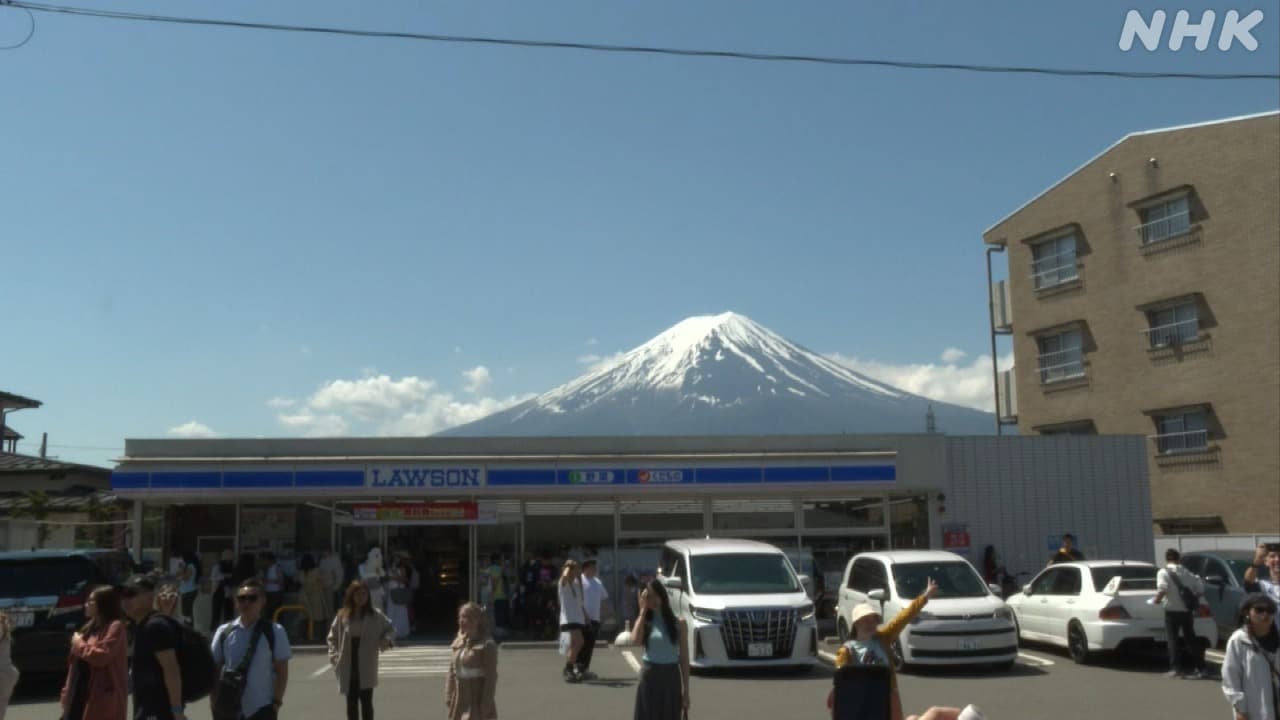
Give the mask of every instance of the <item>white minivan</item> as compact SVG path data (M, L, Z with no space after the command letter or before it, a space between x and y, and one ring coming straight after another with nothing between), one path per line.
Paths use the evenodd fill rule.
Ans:
M724 539L669 540L663 547L659 577L669 595L674 614L688 623L691 665L698 668L727 667L801 666L811 667L817 663L818 638L814 604L805 588L810 579L796 573L786 554L773 545L755 541Z
M910 665L992 664L1011 669L1017 657L1017 635L1012 613L994 588L987 585L969 562L954 553L939 551L887 551L860 553L848 562L840 588L837 609L837 631L842 642L849 636L853 608L867 602L878 609L885 624L925 590L929 577L937 582L939 589L920 614L901 634L891 650L892 661L900 668Z

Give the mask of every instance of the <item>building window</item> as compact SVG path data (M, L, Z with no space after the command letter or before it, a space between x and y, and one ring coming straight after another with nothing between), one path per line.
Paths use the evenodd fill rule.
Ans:
M1191 411L1168 413L1155 416L1155 421L1157 433L1154 437L1158 451L1161 455L1202 452L1208 449L1208 412L1204 410L1193 410Z
M1046 426L1036 428L1040 435L1045 436L1084 435L1097 435L1097 430L1093 420L1081 420L1072 422Z
M1189 233L1191 226L1188 196L1183 195L1178 197L1159 202L1140 209L1141 224L1137 229L1141 237L1143 245L1157 243Z
M1195 340L1199 335L1199 323L1197 307L1195 301L1186 301L1179 304L1145 311L1149 326L1146 331L1150 349L1174 346Z
M1054 334L1041 336L1037 338L1040 353L1038 357L1041 383L1045 384L1084 376L1082 341L1082 333L1078 328Z
M1031 247L1033 257L1032 268L1033 287L1038 290L1055 286L1077 279L1078 275L1076 260L1076 238L1074 234L1068 234L1035 243Z

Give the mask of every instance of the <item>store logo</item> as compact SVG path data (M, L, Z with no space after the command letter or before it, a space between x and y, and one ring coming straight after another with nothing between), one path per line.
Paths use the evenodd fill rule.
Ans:
M590 471L573 471L569 472L569 480L570 484L610 484L614 483L615 475L614 471L602 470L594 470Z
M454 488L481 487L480 470L472 468L462 469L396 468L385 474L381 468L371 468L369 472L367 486L377 488Z
M644 484L673 484L682 483L684 479L683 471L679 470L643 470L638 472L637 477L639 483Z
M1168 14L1163 10L1155 10L1148 21L1139 10L1134 9L1127 12L1119 41L1119 49L1128 53L1133 47L1135 38L1140 40L1148 52L1159 50ZM1176 14L1167 41L1168 50L1179 52L1187 39L1194 39L1196 51L1204 51L1209 47L1217 17L1213 10L1204 10L1198 23L1191 23L1189 11L1179 10ZM1223 52L1230 51L1237 41L1250 52L1257 50L1258 42L1251 32L1265 19L1262 10L1255 10L1242 17L1239 11L1231 10L1224 14L1218 33L1217 48Z

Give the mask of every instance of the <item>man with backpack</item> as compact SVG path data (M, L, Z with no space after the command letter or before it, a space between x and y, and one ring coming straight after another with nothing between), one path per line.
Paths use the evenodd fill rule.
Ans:
M283 701L288 681L288 662L291 657L291 650L286 632L281 626L263 618L262 614L267 601L266 589L258 580L250 579L238 586L234 598L239 617L217 629L211 644L213 656L220 673L211 698L214 720L276 720Z
M178 653L182 638L180 626L168 618L154 611L156 585L153 578L136 574L123 584L122 595L124 610L132 622L133 652L131 670L131 682L133 690L133 720L185 720L182 677L178 659Z
M1199 577L1181 565L1179 551L1170 547L1165 554L1166 566L1157 572L1157 593L1152 600L1153 605L1164 603L1166 638L1170 668L1166 675L1171 678L1190 677L1211 678L1205 664L1203 648L1194 631L1194 614L1201 603L1204 592L1203 583ZM1189 667L1183 665L1179 648L1179 634L1185 644L1185 654L1190 661Z

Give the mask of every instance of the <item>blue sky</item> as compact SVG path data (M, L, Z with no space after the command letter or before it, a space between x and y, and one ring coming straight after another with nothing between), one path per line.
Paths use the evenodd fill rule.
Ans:
M44 430L62 458L106 464L126 438L210 431L224 437L428 431L566 382L599 357L638 345L686 316L734 310L810 347L951 400L980 403L986 393L954 390L985 375L986 305L981 231L1127 132L1276 109L1280 95L1276 83L1100 80L759 63L410 42L142 24L40 14L31 43L0 55L0 298L6 311L0 357L0 388L42 399L44 408L10 415L33 453ZM1263 9L1258 51L1118 50L1126 10L1164 8L1157 3L906 2L902 3L540 0L196 2L93 2L94 8L408 31L935 61L1203 72L1273 72L1280 66L1277 4L1209 3L1189 9ZM0 46L22 38L27 17L0 7Z

